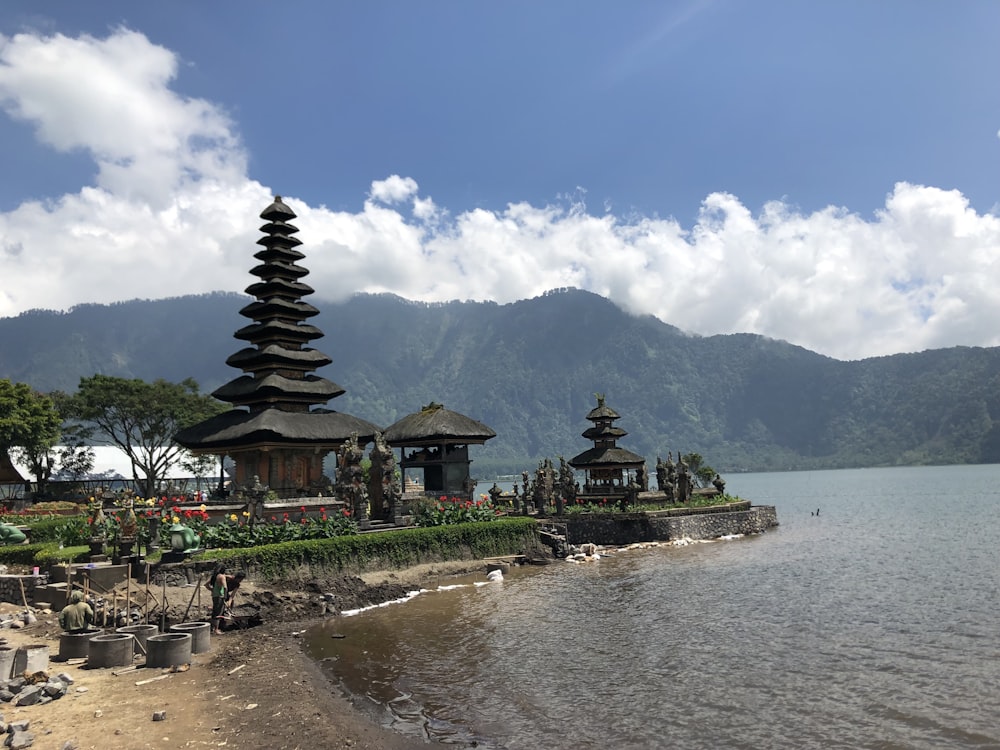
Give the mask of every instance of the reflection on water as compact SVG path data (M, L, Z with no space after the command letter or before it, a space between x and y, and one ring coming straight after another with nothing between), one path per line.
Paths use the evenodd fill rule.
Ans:
M311 635L312 650L335 678L398 729L462 747L546 748L773 747L1000 747L994 708L1000 698L995 639L1000 605L995 543L999 535L1000 466L977 466L727 476L730 491L777 507L781 528L757 537L678 548L662 547L619 554L589 565L556 564L513 571L503 582L427 593L402 604L330 621Z

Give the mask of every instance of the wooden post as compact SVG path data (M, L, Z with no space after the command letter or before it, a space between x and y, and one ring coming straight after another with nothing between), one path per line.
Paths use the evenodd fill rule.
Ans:
M126 610L125 625L131 625L130 619L131 601L130 595L131 593L130 587L131 577L131 563L127 563L126 588L126 605L125 603Z
M163 571L162 582L162 596L160 622L160 632L167 632L166 617L166 609L167 605L166 590L166 578L165 571Z
M147 561L146 566L145 598L144 603L144 623L148 624L149 618L149 603L150 595L149 591L150 579L150 566Z
M182 622L187 622L188 615L190 611L194 601L195 597L199 592L201 588L202 582L202 576L200 573L199 576L195 591L193 592L183 616Z

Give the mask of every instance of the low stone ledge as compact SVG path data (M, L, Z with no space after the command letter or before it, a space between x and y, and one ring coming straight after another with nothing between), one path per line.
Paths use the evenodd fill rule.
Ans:
M709 513L691 513L680 515L664 512L613 514L609 513L575 514L551 518L546 521L563 525L566 529L567 543L577 545L589 542L601 545L621 545L657 541L673 541L684 538L697 539L712 539L732 535L761 533L778 525L775 506L750 506L741 510L732 510L730 506L722 506L726 510Z

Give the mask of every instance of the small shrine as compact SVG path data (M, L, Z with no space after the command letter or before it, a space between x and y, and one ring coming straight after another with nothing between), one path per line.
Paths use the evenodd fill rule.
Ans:
M316 369L331 363L331 358L307 344L324 335L318 328L304 322L320 312L301 298L315 291L300 280L310 272L297 263L306 256L295 247L302 243L293 235L299 230L288 222L297 217L279 196L259 215L266 222L260 229L265 235L256 241L262 248L253 255L261 262L249 272L261 279L244 290L256 299L239 311L254 322L236 331L234 337L251 345L230 356L225 362L245 373L217 389L212 396L233 405L234 409L178 432L174 439L194 454L228 455L235 461L235 485L248 486L257 480L282 497L316 494L324 489L323 461L331 451L335 451L354 434L362 446L371 441L379 428L368 421L321 406L346 392L341 386L313 373Z
M445 494L470 498L475 489L475 481L471 478L468 446L474 444L481 445L497 435L492 429L480 422L432 402L417 412L404 417L385 430L384 439L389 446L400 449L399 467L405 475L411 469L420 471L423 476L423 491L428 494Z
M622 497L627 493L629 482L634 482L636 490L645 489L645 458L618 446L616 441L629 433L613 424L621 416L605 404L604 394L596 394L597 406L588 413L586 419L594 424L582 433L583 437L593 441L594 446L567 461L572 468L586 472L586 481L580 492L580 496Z

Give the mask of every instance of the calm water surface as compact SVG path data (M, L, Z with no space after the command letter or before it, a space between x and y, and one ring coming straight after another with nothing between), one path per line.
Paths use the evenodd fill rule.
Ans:
M763 535L731 541L626 552L586 565L563 563L514 571L502 582L431 592L396 605L330 621L311 635L313 653L361 706L400 731L463 747L562 750L596 748L1000 748L1000 594L996 547L1000 536L1000 465L729 475L727 490L757 503L777 505L780 528Z

